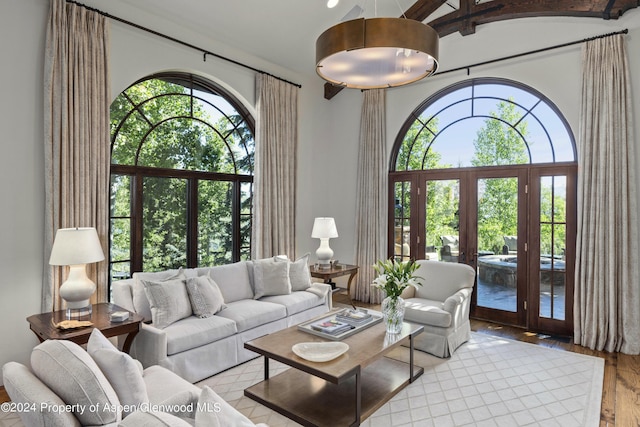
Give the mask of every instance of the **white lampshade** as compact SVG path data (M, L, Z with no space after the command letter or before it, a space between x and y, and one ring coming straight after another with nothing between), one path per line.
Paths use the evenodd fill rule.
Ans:
M104 260L104 255L96 229L91 227L85 228L69 228L59 229L56 234L49 262L50 265L72 265L92 263Z
M71 317L71 310L81 310L90 306L90 298L96 289L96 284L87 277L85 264L104 260L104 254L95 228L69 228L57 230L49 261L50 265L70 266L69 273L67 279L60 287L60 296L67 302L67 316Z
M330 217L320 217L316 218L315 217L311 238L337 238L338 234L336 224L334 218Z

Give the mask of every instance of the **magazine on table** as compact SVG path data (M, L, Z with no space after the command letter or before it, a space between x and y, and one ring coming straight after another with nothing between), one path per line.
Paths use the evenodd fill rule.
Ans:
M324 333L335 335L342 333L346 331L354 328L354 326L348 323L337 320L324 320L316 323L311 324L311 328L317 331L320 331Z
M362 325L367 323L373 320L373 316L365 310L359 309L346 309L336 314L336 320L340 321L356 326Z

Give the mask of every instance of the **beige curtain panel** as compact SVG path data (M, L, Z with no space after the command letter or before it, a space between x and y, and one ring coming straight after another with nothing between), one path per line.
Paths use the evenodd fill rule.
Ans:
M374 303L380 303L382 299L381 292L370 286L376 276L373 266L377 260L387 258L386 250L387 234L387 197L388 185L386 151L386 118L385 99L386 93L384 89L364 90L361 118L360 136L357 171L357 187L355 229L356 233L355 256L356 264L360 266L356 286L352 288L352 298L365 302Z
M592 349L640 354L640 292L638 268L638 226L634 142L632 134L631 95L630 82L624 36L617 35L587 42L583 48L583 72L581 112L578 144L579 158L578 217L575 297L574 308L574 338L576 343Z
M48 262L55 234L59 228L82 227L95 227L102 244L104 253L108 255L109 172L110 156L109 139L110 95L108 61L109 51L109 26L106 18L83 7L67 3L63 0L51 0L46 40L44 84L45 100L44 112L45 188L44 272L42 295L42 311L60 308L59 287L66 278L66 268L50 266ZM87 275L96 282L97 290L93 297L95 303L107 301L107 261L87 265Z
M252 239L252 258L261 258L284 254L295 257L296 178L297 172L298 120L298 87L264 74L257 74L256 79L257 102L253 214Z

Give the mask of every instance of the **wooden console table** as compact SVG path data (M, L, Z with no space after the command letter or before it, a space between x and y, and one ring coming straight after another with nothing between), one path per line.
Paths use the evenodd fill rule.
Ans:
M127 335L123 347L123 351L128 353L133 340L136 335L140 330L143 317L135 313L130 312L129 319L122 322L110 322L109 313L117 311L128 311L118 306L110 303L100 303L92 305L92 313L90 318L85 319L92 322L94 326L69 330L59 330L53 324L61 321L66 320L66 310L44 313L30 316L26 319L30 323L30 328L36 335L41 342L48 339L68 340L78 344L84 344L88 342L91 332L96 328L100 330L106 338L121 335Z
M335 283L331 279L338 277L349 275L347 287L347 295L352 306L355 307L351 298L350 290L352 282L359 270L359 265L339 264L338 266L332 265L328 268L319 268L314 265L310 266L310 272L312 277L323 279L324 283L332 285L332 289L336 289Z

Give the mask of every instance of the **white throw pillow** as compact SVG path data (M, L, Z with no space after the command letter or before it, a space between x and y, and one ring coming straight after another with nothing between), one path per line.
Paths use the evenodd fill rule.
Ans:
M179 320L188 317L192 315L191 303L188 296L185 284L186 279L179 278L160 282L141 280L150 305L153 325L158 328L162 329Z
M46 340L33 349L30 360L32 369L36 376L66 403L75 405L71 410L82 425L96 426L119 422L122 416L121 407L117 394L96 363L84 349L71 341L61 340ZM88 410L89 406L96 410Z
M136 312L144 317L144 322L152 322L152 317L150 304L146 294L142 280L153 281L157 282L186 277L181 267L177 270L171 270L159 272L134 272L132 278L133 278L132 293L133 305Z
M240 427L255 427L254 423L215 393L209 386L205 386L200 395L197 406L198 409L195 415L195 427L225 427L229 426Z
M142 374L136 361L129 355L118 350L98 329L94 329L91 334L87 344L87 351L102 371L114 389L123 407L123 416L125 417L136 410L139 405L149 403L149 399L145 382Z
M192 278L188 278L186 282L186 286L192 309L194 315L200 318L205 318L210 317L226 307L222 294L216 282L209 276L209 275Z
M278 261L274 258L269 258L253 261L254 282L255 290L254 299L258 299L264 296L291 294L291 283L289 279L289 262Z
M289 276L292 291L301 291L305 290L311 286L311 277L309 267L309 260L310 254L308 253L294 261L285 260L289 263Z

